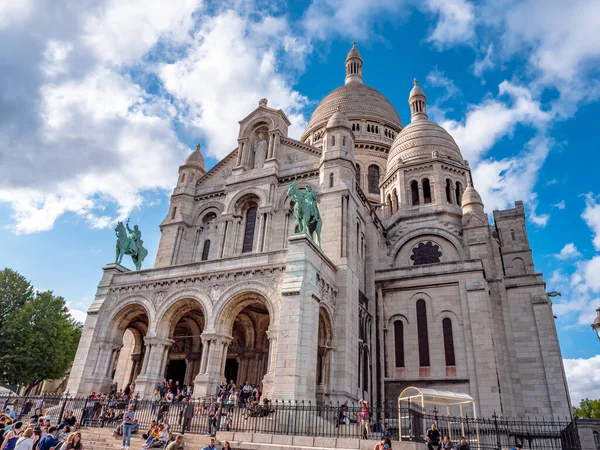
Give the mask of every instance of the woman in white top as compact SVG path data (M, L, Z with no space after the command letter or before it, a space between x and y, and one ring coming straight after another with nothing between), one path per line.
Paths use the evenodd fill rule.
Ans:
M15 446L15 450L32 450L33 444L33 440L32 438L34 433L33 429L29 428L24 431L23 436L18 439Z

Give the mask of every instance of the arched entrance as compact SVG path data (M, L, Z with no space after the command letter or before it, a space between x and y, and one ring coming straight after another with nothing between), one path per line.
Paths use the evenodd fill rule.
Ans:
M271 320L267 300L260 294L253 292L249 292L237 295L230 299L220 313L221 321L220 332L232 338L224 353L225 359L222 369L222 374L228 381L233 380L237 385L241 385L245 382L262 387L264 377L269 370L269 340L267 334Z
M147 333L149 320L145 309L140 305L134 304L126 307L116 316L110 329L110 333L113 341L123 343L119 348L111 349L111 354L108 375L117 385L119 389L129 386L133 389L136 378L141 373L144 361L145 352L144 339Z
M186 299L178 302L170 308L172 316L169 337L174 342L169 349L164 374L165 379L172 380L174 385L179 387L178 392L185 386L193 385L195 378L199 372L202 353L202 346L201 335L205 326L205 315L199 303L193 299Z
M330 391L330 372L331 368L332 332L332 325L329 314L325 308L321 307L319 311L318 342L317 362L316 391L318 400L324 401L325 397Z

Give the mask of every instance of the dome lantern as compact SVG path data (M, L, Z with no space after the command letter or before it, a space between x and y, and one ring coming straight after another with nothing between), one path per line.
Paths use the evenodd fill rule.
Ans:
M346 73L345 84L358 83L363 85L363 79L362 72L363 62L361 56L359 52L356 48L356 41L352 42L352 47L348 54L346 58L345 64L346 68Z
M418 120L427 120L428 118L426 111L426 97L423 90L420 87L416 78L413 81L414 85L409 95L408 101L411 109L411 122Z
M463 193L461 202L462 206L462 211L463 215L470 213L477 215L481 217L485 217L483 201L479 193L475 189L471 181L469 179L467 182L467 187Z
M189 166L201 169L203 171L205 171L205 161L201 152L201 145L197 143L196 149L189 154L186 158L184 162L183 166Z

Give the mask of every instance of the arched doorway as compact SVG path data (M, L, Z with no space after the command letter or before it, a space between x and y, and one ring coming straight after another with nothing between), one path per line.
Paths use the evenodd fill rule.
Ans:
M331 351L332 349L332 325L329 314L325 308L321 307L319 311L318 342L317 362L316 391L318 400L323 401L330 390Z
M225 362L223 368L223 374L228 381L233 380L237 385L241 385L245 382L262 387L263 379L269 369L269 340L266 334L270 324L270 317L266 299L257 293L246 293L231 299L221 315L225 319L224 330L232 339L227 349Z
M135 381L142 370L145 353L144 338L147 334L149 321L148 316L144 308L140 305L130 305L122 310L113 321L113 326L110 327L112 337L115 342L122 342L121 348L113 350L108 376L112 378L113 382L116 382L119 389L123 389L129 386L133 389Z
M205 324L205 316L200 304L195 299L185 299L178 302L170 308L171 318L169 337L173 342L168 352L164 375L165 379L172 380L173 384L178 387L177 391L180 392L183 387L193 385L194 381L200 370L200 363L203 349L201 339Z

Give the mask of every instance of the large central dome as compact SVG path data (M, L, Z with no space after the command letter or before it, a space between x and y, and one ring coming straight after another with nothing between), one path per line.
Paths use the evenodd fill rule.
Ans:
M396 133L402 129L402 122L395 108L385 96L375 89L363 84L362 69L362 59L357 49L353 46L346 59L346 77L345 84L329 93L317 106L310 119L305 132L302 137L302 141L306 141L311 134L325 127L328 120L338 109L351 121L368 121L388 127ZM382 133L385 128L381 127Z

